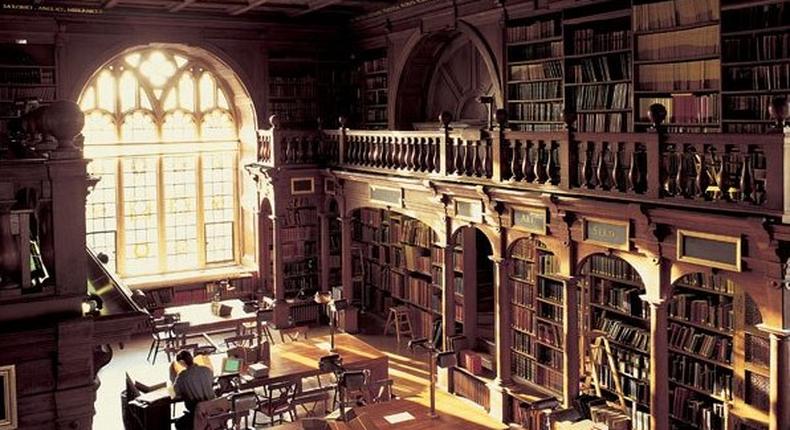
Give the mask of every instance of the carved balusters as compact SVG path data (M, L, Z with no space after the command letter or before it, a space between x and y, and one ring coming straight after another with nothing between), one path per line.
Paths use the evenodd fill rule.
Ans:
M391 136L387 138L387 142L386 146L387 148L386 166L389 168L396 168L395 163L395 146L397 139Z
M594 154L592 146L590 143L582 143L579 149L584 151L583 158L583 163L581 167L583 186L589 189L593 189L595 187L594 178L594 173L593 160Z
M521 151L522 156L521 159L521 168L523 180L530 183L535 180L534 169L533 164L536 157L532 152L536 152L534 147L534 143L530 144L530 141L524 141Z
M545 174L546 178L543 184L555 184L559 183L559 179L557 175L557 171L556 156L555 158L556 151L554 147L553 143L549 142L546 145L546 154L547 158L545 168Z
M454 173L459 176L464 174L464 150L463 143L461 139L457 137L452 138L454 151L453 150L454 160L453 164L454 168Z
M545 183L547 179L545 166L546 164L546 157L545 144L540 142L536 142L534 146L535 146L535 156L533 162L533 167L532 169L534 173L535 182L540 183Z
M621 152L619 144L615 143L612 153L613 158L612 163L610 174L611 179L612 183L612 189L618 191L624 191L625 187L625 182L622 177L621 164Z
M740 186L741 200L745 202L754 202L753 195L753 175L751 159L752 159L750 154L743 154L741 158L742 158L740 177Z
M600 151L598 151L598 160L596 168L596 176L597 188L605 190L609 190L611 187L611 182L609 176L609 172L607 168L608 161L609 155L610 157L609 143L602 141Z
M518 170L519 166L518 159L519 161L519 140L514 139L508 142L507 141L508 155L510 156L509 171L509 179L512 181L518 181L521 179L521 175Z
M640 166L640 158L638 150L635 145L631 152L630 161L628 172L628 190L636 193L642 191L641 183L642 185L643 175Z

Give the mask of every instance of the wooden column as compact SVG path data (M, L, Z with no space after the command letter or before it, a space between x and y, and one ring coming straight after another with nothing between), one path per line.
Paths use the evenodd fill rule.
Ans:
M273 246L271 256L273 262L272 267L272 287L275 304L273 319L275 326L282 327L289 325L290 309L285 300L284 269L282 246L281 231L277 216L270 216L272 228L272 233L271 238Z
M265 293L269 292L273 294L272 266L271 262L272 256L272 251L270 247L272 238L271 217L259 211L257 217L258 221L257 225L258 243L258 264L260 277L259 284L260 290Z
M770 375L769 430L782 430L787 428L788 423L790 423L790 380L787 379L790 374L790 330L784 330L771 328L760 324L759 329L769 334L770 344Z
M784 133L783 152L783 161L785 168L785 173L783 179L783 191L784 189L783 202L784 211L782 218L782 223L790 223L790 174L787 173L787 167L790 166L790 133Z
M565 305L563 309L564 333L563 346L564 344L563 369L564 380L563 397L562 401L565 407L571 407L571 402L579 395L579 383L580 379L579 372L579 363L581 359L579 353L578 294L576 278L571 278L565 282Z
M319 214L320 224L320 251L319 256L320 272L320 285L321 291L329 291L330 259L330 248L329 225L331 214L323 213L323 212Z
M668 365L668 343L667 300L650 299L646 301L650 307L650 370L649 381L651 394L650 399L650 429L669 429L669 383L668 376L669 372Z
M448 350L452 348L449 342L449 338L455 334L455 296L453 278L454 280L453 263L453 244L446 244L443 249L444 254L443 258L442 289L442 295L443 339L443 349Z
M463 320L463 333L467 340L467 345L469 348L473 347L477 337L477 251L475 229L470 227L462 229L458 234L463 234L463 274L464 296L463 307L464 311Z
M494 289L495 293L494 304L494 322L496 345L496 361L497 365L496 380L500 385L508 385L511 381L511 353L510 355L512 337L511 324L511 312L510 305L511 301L509 284L507 279L509 264L509 260L500 257L496 258L490 258L494 263Z
M347 299L351 303L354 299L352 254L352 222L353 218L349 216L339 217L341 228L341 257L343 298ZM356 309L351 308L339 314L340 326L344 331L351 332L356 332L357 328L357 314Z

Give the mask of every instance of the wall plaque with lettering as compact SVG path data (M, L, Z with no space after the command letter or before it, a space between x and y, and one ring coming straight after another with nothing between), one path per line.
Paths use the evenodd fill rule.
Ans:
M512 226L516 229L538 234L545 235L547 227L547 214L546 209L538 208L519 208L512 211Z
M463 200L457 199L455 202L455 209L457 217L475 222L482 222L482 206L481 202L473 200Z
M369 188L370 192L370 200L390 206L398 207L402 207L402 189L386 188L371 185Z
M592 218L585 218L583 221L583 238L584 242L590 243L623 250L629 250L629 243L630 233L629 222L625 221L607 220Z
M680 229L677 235L677 257L679 261L683 261L710 267L741 272L741 238L737 237L717 235Z
M310 177L306 177L302 178L291 178L291 194L311 194L315 192L315 182L314 178Z

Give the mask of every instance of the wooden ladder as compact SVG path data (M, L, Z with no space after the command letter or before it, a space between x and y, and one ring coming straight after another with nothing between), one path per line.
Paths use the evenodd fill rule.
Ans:
M593 332L593 336L597 336L591 348L590 361L591 374L594 388L597 396L602 398L601 390L601 386L598 375L599 366L604 354L613 377L615 393L618 397L621 410L628 415L629 411L626 405L620 380L616 364L612 354L609 342L604 334Z
M384 335L388 334L390 326L394 324L397 342L400 343L401 336L409 335L409 339L413 339L413 333L410 318L410 310L405 306L398 306L394 307L391 307L386 324L385 323Z

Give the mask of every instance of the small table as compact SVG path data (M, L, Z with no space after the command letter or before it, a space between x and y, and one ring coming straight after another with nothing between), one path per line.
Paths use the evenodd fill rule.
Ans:
M217 333L231 331L235 330L239 324L256 321L256 313L248 313L244 311L244 302L238 299L222 300L220 304L230 307L231 311L229 316L225 317L218 316L212 313L211 308L212 302L172 307L166 309L168 313L179 313L181 322L190 322L188 333L192 334L197 333Z

